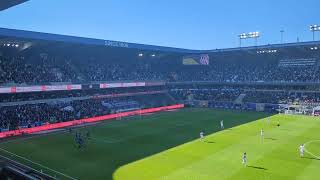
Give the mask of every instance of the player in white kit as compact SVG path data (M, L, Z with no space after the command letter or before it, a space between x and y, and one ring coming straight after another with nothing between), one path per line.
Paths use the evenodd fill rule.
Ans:
M260 132L261 138L262 144L264 140L264 130L262 128Z
M204 138L204 132L200 132L200 140L203 140Z
M246 166L247 166L247 154L248 153L244 152L242 158L242 164Z
M220 122L221 129L224 129L224 123L222 119Z
M299 148L300 152L300 157L303 157L304 155L304 148L305 150L304 145L303 143L302 146L301 144Z

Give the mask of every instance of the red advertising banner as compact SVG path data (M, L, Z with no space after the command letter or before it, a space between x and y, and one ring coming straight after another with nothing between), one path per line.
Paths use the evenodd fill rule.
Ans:
M124 117L133 115L137 115L151 113L163 111L167 110L180 109L184 107L184 104L176 104L178 105L165 106L161 107L153 108L138 110L131 111L114 114L107 115L96 117L83 119L79 120L75 120L71 121L44 125L36 127L30 128L26 128L12 131L2 132L0 134L0 138L5 138L7 137L21 135L26 134L30 134L38 132L45 131L53 129L65 128L66 127L78 125L86 123L90 123L95 122L108 120L113 119L120 117Z

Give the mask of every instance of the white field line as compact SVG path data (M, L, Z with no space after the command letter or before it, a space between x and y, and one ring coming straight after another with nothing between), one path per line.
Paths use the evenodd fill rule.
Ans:
M43 168L51 171L61 175L69 179L76 180L77 180L77 179L63 173L50 168L41 164L40 164L28 159L13 153L1 148L0 149L0 150L12 155L24 160L33 164L34 164Z
M315 142L319 142L320 140L311 140L313 141L309 141L305 143L305 151L309 154L318 159L320 159L320 157L316 155L315 155L309 151L308 151L306 147L307 147L308 144Z

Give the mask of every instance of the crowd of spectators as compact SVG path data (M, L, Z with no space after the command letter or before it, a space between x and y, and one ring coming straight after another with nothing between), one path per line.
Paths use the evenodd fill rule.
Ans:
M161 59L149 61L123 61L119 62L101 61L100 60L79 62L75 60L51 58L46 56L40 58L36 58L31 61L23 57L8 57L0 56L0 84L11 83L29 83L34 84L54 82L77 82L100 81L147 80L178 81L206 81L229 82L255 82L259 81L272 82L278 81L293 82L319 82L320 78L319 74L320 70L318 63L316 63L312 66L308 65L290 66L280 66L278 61L274 61L262 60L258 63L253 61L238 59L230 60L226 62L219 60L214 60L207 66L189 66L181 64L181 59L163 60Z
M113 88L99 89L101 88L93 89L80 90L66 91L57 91L39 92L21 93L17 93L1 94L0 103L11 102L33 101L38 100L54 99L61 98L67 98L88 97L92 97L108 95L114 95L118 94L131 93L135 94L140 93L144 93L148 94L149 93L163 91L167 91L165 87L161 86L156 86L152 87L142 87L120 88Z
M200 100L204 101L223 102L229 102L238 103L236 101L239 97L243 97L239 103L261 103L282 104L313 104L320 103L320 93L316 91L312 91L278 90L257 90L251 89L231 88L226 89L171 89L170 92L171 95L178 100L187 101L196 101Z
M126 61L116 62L92 60L81 62L76 60L53 57L46 55L41 55L40 57L26 58L22 56L15 57L0 56L0 86L13 83L20 84L44 84L52 82L81 82L83 83L95 81L124 81L128 80L141 81L204 81L227 82L320 82L320 70L318 62L311 66L304 65L298 66L279 66L279 62L274 60L269 62L267 60L259 62L253 62L248 60L230 59L226 62L222 60L212 60L208 66L187 66L182 64L180 59L163 60L159 59L147 61ZM9 106L0 106L0 127L3 129L15 129L20 126L27 127L36 126L45 123L52 123L102 115L113 113L119 110L141 107L151 107L167 105L174 101L168 96L162 96L157 95L147 95L132 97L118 97L111 100L108 98L89 98L81 100L72 100L62 103L37 103ZM171 96L178 100L200 100L220 102L234 102L241 94L245 94L243 102L266 103L315 103L320 102L320 93L302 93L284 90L273 91L247 90L244 88L184 88L182 89L174 88L170 90ZM145 90L138 88L128 91L127 87L122 89L102 90L62 92L46 93L7 94L2 96L0 103L26 101L34 101L40 99L53 99L90 96L98 96L106 94L112 94L134 92L142 92Z
M204 100L215 101L228 102L232 102L239 96L241 92L240 89L171 89L170 92L170 94L174 97L179 100Z
M263 103L282 104L305 104L320 103L320 93L318 92L309 92L289 91L272 91L268 90L266 91L248 91L244 92L246 95L244 99L245 102Z
M57 63L53 60L45 59L40 59L35 62L29 62L23 57L5 57L1 56L0 59L0 84L9 83L13 83L20 84L27 83L36 84L52 82L66 82L79 79L76 72L72 70L70 63L67 61L63 63Z
M182 67L180 71L175 72L175 81L205 81L228 82L320 82L319 70L318 66L311 66L289 67L281 67L274 63L271 63L267 65L252 65L245 63L241 64L235 62L235 63L220 65L222 66L218 66L202 67L204 66L196 67Z
M153 95L133 96L128 96L113 98L94 98L82 100L68 101L62 101L58 99L56 102L45 103L29 104L18 105L12 106L0 106L0 129L15 129L19 127L31 127L47 123L53 123L73 120L104 115L121 111L126 111L139 108L144 108L155 107L163 105L164 100L166 105L173 104L173 101L165 94L151 94Z

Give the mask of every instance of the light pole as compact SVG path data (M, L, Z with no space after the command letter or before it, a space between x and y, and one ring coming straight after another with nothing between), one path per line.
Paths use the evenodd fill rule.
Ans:
M242 33L239 35L239 44L241 48L242 44L242 40L249 39L254 39L255 41L255 46L257 46L257 41L260 36L260 34L257 30L256 32Z
M281 45L283 42L283 35L285 31L284 30L280 30L281 36Z
M313 41L315 41L315 33L316 31L320 31L320 25L310 25L310 30L313 34Z

